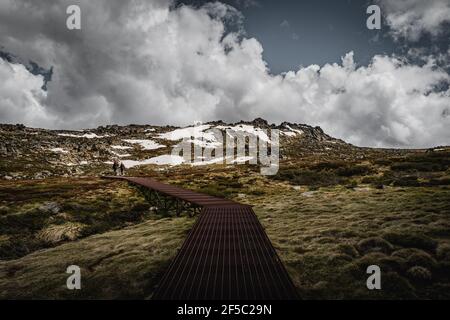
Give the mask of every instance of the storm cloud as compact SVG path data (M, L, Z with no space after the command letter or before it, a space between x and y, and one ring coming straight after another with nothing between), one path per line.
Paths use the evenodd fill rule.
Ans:
M133 123L188 125L198 120L205 121L213 120L236 121L262 117L273 122L290 121L322 126L328 133L357 145L380 146L424 147L450 143L450 106L449 75L430 58L420 65L411 64L404 58L384 55L374 56L369 66L358 66L350 47L340 64L310 65L282 74L272 75L262 57L263 47L257 39L245 37L241 13L232 7L218 2L197 7L177 5L169 1L61 1L1 0L0 5L0 49L16 56L18 61L34 61L46 69L53 67L52 80L47 83L47 91L42 89L44 77L30 73L20 64L0 60L0 122L19 122L31 126L54 128L83 128L112 123L126 124ZM69 31L65 26L66 8L70 4L79 4L82 11L82 30Z

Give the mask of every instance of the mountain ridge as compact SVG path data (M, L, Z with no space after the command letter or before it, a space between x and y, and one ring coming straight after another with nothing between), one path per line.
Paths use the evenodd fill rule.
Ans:
M209 129L219 129L224 138L226 129L231 129L242 135L267 136L262 129L278 129L280 134L280 160L282 164L313 158L313 162L319 159L359 160L375 156L381 157L387 152L390 156L407 154L410 150L368 148L358 147L326 134L320 127L284 121L279 124L271 124L260 117L250 121L241 121L233 123L227 123L221 120L207 122L185 127L129 124L125 125L112 124L91 129L75 130L57 130L38 128L29 128L22 124L0 124L0 179L40 179L52 176L65 176L98 175L111 172L110 166L113 159L120 159L129 169L151 165L153 169L176 166L185 163L181 158L171 155L172 148L187 143L197 145L203 148L213 148L223 141L216 133L207 133ZM212 141L195 139L191 129L208 137ZM202 165L214 164L219 162L206 163Z

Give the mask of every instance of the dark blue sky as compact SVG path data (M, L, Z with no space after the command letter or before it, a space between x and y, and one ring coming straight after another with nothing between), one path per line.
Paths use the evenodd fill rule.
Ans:
M360 64L367 64L374 55L382 53L390 54L394 52L400 53L403 49L394 43L388 33L388 26L383 26L381 30L369 30L366 26L367 15L366 10L370 2L363 0L310 0L306 1L278 0L256 0L253 5L246 5L250 1L238 0L226 0L222 2L232 5L244 14L244 26L248 37L255 37L262 43L264 50L264 58L267 62L272 73L278 73L290 70L296 70L299 65L321 64L339 62L342 55L352 50L355 52L355 61ZM209 1L199 0L181 1L186 4L200 5Z

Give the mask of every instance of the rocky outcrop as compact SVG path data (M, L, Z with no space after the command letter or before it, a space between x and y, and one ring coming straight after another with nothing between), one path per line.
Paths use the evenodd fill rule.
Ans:
M67 176L93 174L110 170L110 162L115 158L131 157L130 160L139 160L170 153L170 148L175 142L162 139L158 135L178 128L171 126L132 125L121 126L116 124L103 126L93 129L77 131L59 130L52 130L29 128L21 124L0 124L0 178L7 179L41 179L53 176ZM241 125L245 128L280 129L281 158L289 158L314 153L344 152L354 147L328 135L319 127L314 127L304 124L285 122L278 124L270 124L262 118L257 118L251 121L242 121L232 124L228 124L220 120L206 123L213 127L237 126ZM124 141L129 140L152 140L167 147L156 150L145 150L137 145Z

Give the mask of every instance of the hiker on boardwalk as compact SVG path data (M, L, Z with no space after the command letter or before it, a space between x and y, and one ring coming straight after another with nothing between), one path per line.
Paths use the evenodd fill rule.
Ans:
M119 163L117 159L114 159L113 162L113 167L114 175L118 175Z
M120 173L123 177L124 173L125 169L126 169L124 163L122 162L120 162Z

